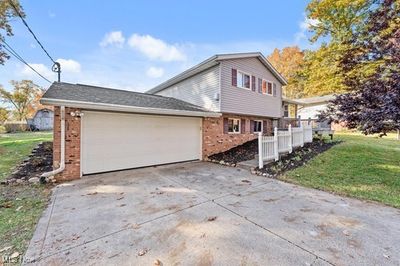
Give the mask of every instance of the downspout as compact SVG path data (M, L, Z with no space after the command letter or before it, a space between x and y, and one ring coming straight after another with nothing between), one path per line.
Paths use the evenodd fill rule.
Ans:
M61 149L60 164L59 168L56 169L52 171L48 172L42 174L40 179L42 182L46 178L54 176L62 172L65 168L65 106L61 106L60 109L61 129Z

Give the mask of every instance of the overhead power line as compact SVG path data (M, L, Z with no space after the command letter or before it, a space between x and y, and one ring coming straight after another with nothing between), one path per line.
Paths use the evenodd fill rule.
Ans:
M55 61L50 55L39 40L24 18L16 6L13 2L13 0L8 0L8 1L13 8L24 24L28 30L32 35L41 48L45 53L48 57L53 63L52 71L58 73L58 82L60 82L61 76L60 78L61 72L61 67L60 63Z
M5 45L4 45L0 44L1 45L3 46L3 48L20 61L28 67L38 75L46 81L50 83L52 83L52 82L40 73L28 63L8 44L4 41L3 41Z
M35 34L31 29L16 6L15 5L12 0L9 0L10 5L11 5L24 24L28 30L32 35L36 41L42 49L53 63L57 63L55 61L50 55L38 39Z

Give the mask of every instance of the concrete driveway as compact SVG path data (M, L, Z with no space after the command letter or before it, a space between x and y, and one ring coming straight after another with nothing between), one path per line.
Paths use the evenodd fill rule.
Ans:
M156 265L200 265L400 265L400 210L346 198L261 177L250 175L247 171L203 162L194 162L87 176L80 180L60 185L55 188L50 205L40 220L25 257L25 264L54 265Z

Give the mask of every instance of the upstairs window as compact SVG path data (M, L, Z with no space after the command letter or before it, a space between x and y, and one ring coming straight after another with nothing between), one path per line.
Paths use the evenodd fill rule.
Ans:
M251 87L251 76L245 73L238 71L237 74L237 87L248 89L252 88Z
M264 79L262 82L262 93L265 94L267 93L267 83Z
M273 93L273 88L272 90L273 87L272 82L267 82L268 85L267 90L267 94L272 95Z

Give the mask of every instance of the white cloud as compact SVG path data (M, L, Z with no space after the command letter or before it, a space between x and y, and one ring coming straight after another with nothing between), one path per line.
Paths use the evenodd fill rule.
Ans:
M295 39L296 43L301 41L302 40L307 38L307 37L306 33L310 30L312 26L317 26L320 22L319 20L315 19L311 19L307 17L305 14L303 19L299 24L299 30L295 35Z
M50 10L48 12L48 16L51 18L55 18L56 16L56 14Z
M145 35L133 34L130 38L128 42L132 48L137 50L149 58L154 60L156 59L167 62L172 61L186 61L186 55L181 51L180 51L176 45L172 45L165 42L163 40L157 39L149 35Z
M301 22L300 23L300 29L305 30L303 31L309 30L312 26L316 26L321 22L317 19L312 19L305 17L303 21Z
M62 72L77 73L81 72L81 67L80 63L74 60L70 59L61 59L63 58L55 60L61 64L61 70Z
M164 74L164 70L163 68L155 67L151 67L146 71L146 75L149 77L154 78L159 78L163 76Z
M102 41L100 42L100 46L103 47L114 45L121 48L125 42L125 38L122 33L121 31L115 31L107 33L105 36L104 36Z
M29 65L46 78L51 80L54 79L55 74L48 67L43 64L30 63ZM21 73L25 79L33 79L38 77L36 73L30 68L27 66L25 64L21 72Z

